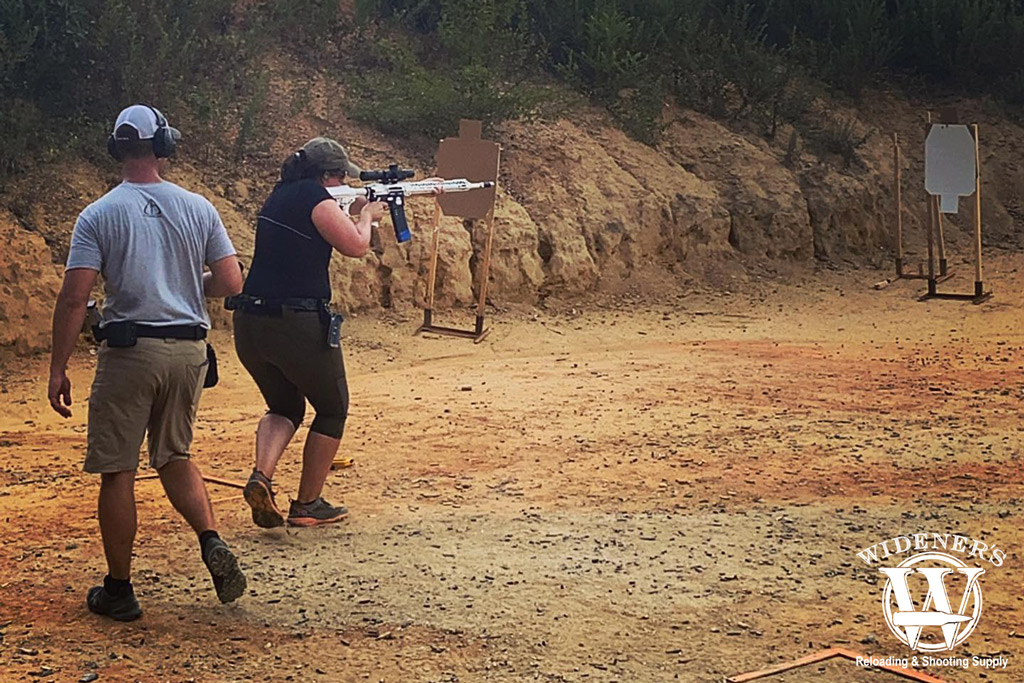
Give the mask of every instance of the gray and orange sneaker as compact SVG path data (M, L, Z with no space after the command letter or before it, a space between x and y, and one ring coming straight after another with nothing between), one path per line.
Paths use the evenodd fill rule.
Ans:
M295 500L291 503L287 522L293 526L307 527L338 522L348 516L348 510L343 506L332 506L321 497L309 503L301 503Z
M285 522L285 518L275 503L271 480L257 470L253 470L243 491L244 499L252 509L252 521L261 528L273 528L283 526Z

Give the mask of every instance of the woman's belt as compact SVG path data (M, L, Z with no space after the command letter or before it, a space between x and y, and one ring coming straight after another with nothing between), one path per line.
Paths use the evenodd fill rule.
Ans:
M264 297L242 294L226 298L224 307L228 310L236 310L259 315L280 315L284 309L299 312L323 312L328 310L329 299L292 297Z

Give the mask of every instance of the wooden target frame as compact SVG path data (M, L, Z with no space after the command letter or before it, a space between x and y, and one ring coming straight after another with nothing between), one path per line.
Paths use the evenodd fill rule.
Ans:
M443 195L436 198L432 222L432 233L427 288L427 300L422 324L415 333L431 332L444 335L473 339L475 344L481 342L490 331L485 326L485 311L493 238L494 211L500 162L500 144L482 139L482 122L475 120L461 119L458 137L441 139L437 154L437 174L444 178L464 178L472 182L493 182L494 186L490 189ZM474 219L485 218L486 232L484 254L478 272L478 298L474 330L469 330L433 325L439 241L441 215Z
M928 291L919 298L923 301L931 299L956 300L964 300L979 304L991 298L993 292L985 290L983 278L982 259L981 167L978 123L966 125L973 141L974 167L974 191L971 195L971 209L974 237L974 293L955 293L937 292L937 286L945 257L945 250L942 235L940 201L939 196L929 193L928 252ZM928 128L929 132L938 126L960 126L959 118L955 110L945 110L939 113L938 120L933 122L930 113L928 119ZM939 272L936 272L934 235L938 232Z
M927 279L927 292L920 297L921 302L932 299L963 300L978 304L991 298L992 292L986 291L983 278L982 259L981 167L978 124L962 124L955 110L942 110L933 118L932 112L928 112L925 127L926 138L935 127L966 126L973 140L974 166L974 192L967 196L972 215L974 270L974 293L938 292L938 284L952 278L948 265L939 195L927 192L927 273L923 264L918 265L917 273L908 273L905 266L903 247L902 157L898 134L893 134L895 229L894 241L896 254L895 259L896 279Z

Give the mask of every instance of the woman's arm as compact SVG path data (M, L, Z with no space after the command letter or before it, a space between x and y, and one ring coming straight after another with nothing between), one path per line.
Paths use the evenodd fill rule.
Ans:
M372 223L380 220L387 210L387 204L383 202L371 202L363 206L356 221L346 215L334 199L325 199L316 205L312 211L311 218L317 230L324 239L342 254L352 257L362 257L369 247Z

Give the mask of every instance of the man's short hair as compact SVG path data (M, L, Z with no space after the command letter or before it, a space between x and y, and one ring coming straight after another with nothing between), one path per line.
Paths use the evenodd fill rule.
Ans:
M118 152L123 159L140 159L154 156L153 143L151 139L140 140L138 130L129 124L124 124L117 128L115 135L115 144Z

